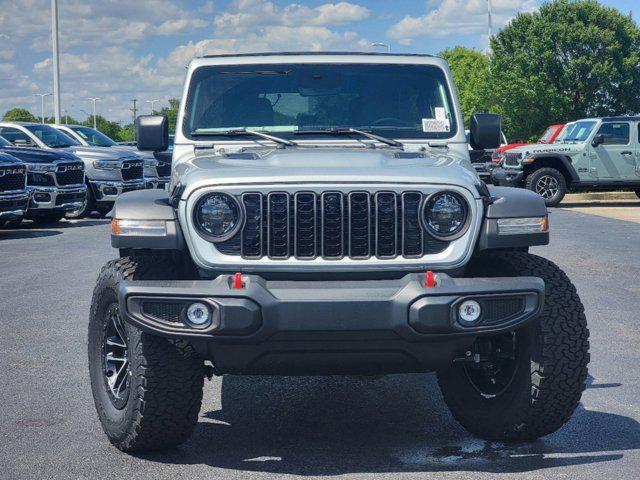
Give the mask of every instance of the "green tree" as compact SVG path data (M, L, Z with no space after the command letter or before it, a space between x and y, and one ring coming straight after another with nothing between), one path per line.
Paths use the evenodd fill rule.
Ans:
M179 99L169 99L169 107L164 107L160 110L159 114L168 116L169 126L169 130L171 134L175 133L176 126L179 107Z
M438 54L450 64L452 74L457 90L464 120L467 125L471 114L478 112L489 112L491 100L489 93L489 60L484 54L478 51L459 46L457 46L452 49L448 49Z
M492 40L492 93L498 102L498 111L503 114L505 128L509 137L524 140L537 136L548 124L568 121L583 117L633 113L640 111L640 30L631 18L612 8L604 7L595 1L556 0L545 4L536 12L519 15Z
M40 120L37 118L26 109L22 108L14 108L7 111L3 116L3 120L8 121L17 121L36 122Z

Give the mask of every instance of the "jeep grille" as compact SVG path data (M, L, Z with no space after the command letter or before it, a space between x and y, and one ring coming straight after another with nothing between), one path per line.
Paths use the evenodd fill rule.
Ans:
M507 152L503 155L505 155L505 159L504 164L508 166L517 166L519 165L520 155L519 153L511 153Z
M444 251L450 242L438 240L425 233L419 222L419 210L424 194L420 192L356 191L346 193L334 191L316 192L299 191L294 193L278 192L264 193L245 193L240 197L245 211L245 223L240 233L230 240L216 244L216 248L223 254L241 256L247 259L260 259L266 256L273 260L293 258L310 260L319 257L329 260L347 257L357 260L370 258L389 259L398 257L415 258Z

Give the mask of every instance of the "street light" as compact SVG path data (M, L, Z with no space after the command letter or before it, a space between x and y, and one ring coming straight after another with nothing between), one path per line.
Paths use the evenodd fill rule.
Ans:
M149 113L153 114L155 110L154 107L154 105L155 103L160 101L160 99L153 99L151 100L147 100L146 103L150 103L151 105L151 112Z
M97 129L96 118L96 102L101 99L97 97L91 97L87 99L93 102L93 128L96 129Z
M53 94L51 93L46 93L42 94L34 94L34 96L40 96L41 98L41 123L43 124L45 123L44 118L44 110L45 112L44 101L45 97L50 96Z
M387 49L387 53L390 53L390 44L382 42L372 42L368 45L371 47L384 47Z

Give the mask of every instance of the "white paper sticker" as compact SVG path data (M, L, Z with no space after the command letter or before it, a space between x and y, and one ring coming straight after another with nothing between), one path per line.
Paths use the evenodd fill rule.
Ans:
M431 118L422 118L422 128L423 132L434 133L450 132L450 124L449 119L446 118L442 120Z
M438 120L445 120L446 118L445 108L443 107L435 107L435 119Z

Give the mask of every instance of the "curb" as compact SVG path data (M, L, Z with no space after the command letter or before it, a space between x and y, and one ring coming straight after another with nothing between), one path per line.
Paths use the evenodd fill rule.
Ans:
M638 196L633 192L598 192L594 193L586 193L568 194L564 197L563 202L588 201L625 201L640 200Z

